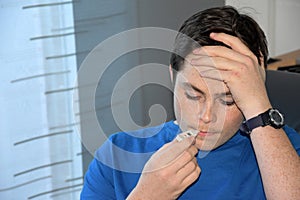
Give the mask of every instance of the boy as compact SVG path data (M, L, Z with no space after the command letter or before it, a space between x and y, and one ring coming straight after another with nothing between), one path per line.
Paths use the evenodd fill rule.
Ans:
M264 83L265 79L265 73L264 69L268 55L267 44L264 33L253 19L248 16L238 13L233 7L223 7L207 9L192 16L183 23L175 42L175 50L171 57L170 68L170 73L174 86L174 108L176 121L168 122L160 126L139 130L129 134L122 133L114 134L98 151L86 175L84 187L81 195L81 199L215 199L297 199L300 195L300 136L293 130L283 124L283 117L279 111L273 108L269 101ZM143 165L143 171L139 173L120 171L122 165ZM147 157L146 163L138 156L134 159L126 157L126 153L122 154L119 149ZM113 166L108 166L102 163L105 159L111 162ZM148 135L152 137L134 137L131 135ZM199 46L192 43L186 36L196 41ZM149 160L148 152L155 152Z

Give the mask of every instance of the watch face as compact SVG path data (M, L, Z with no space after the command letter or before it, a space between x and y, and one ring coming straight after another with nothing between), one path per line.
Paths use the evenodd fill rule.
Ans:
M269 113L271 124L276 128L281 128L284 124L284 118L282 114L277 110L275 109L271 109Z

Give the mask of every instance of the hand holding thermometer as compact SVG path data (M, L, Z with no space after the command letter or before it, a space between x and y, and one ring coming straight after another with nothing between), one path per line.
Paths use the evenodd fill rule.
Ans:
M141 199L145 198L146 193L150 199L177 199L178 196L199 177L201 170L199 166L196 158L198 151L197 147L193 145L197 136L198 131L194 130L190 130L179 134L170 142L162 146L158 151L154 153L145 165L142 173L138 183L131 194L128 199L136 199L134 194L141 194Z

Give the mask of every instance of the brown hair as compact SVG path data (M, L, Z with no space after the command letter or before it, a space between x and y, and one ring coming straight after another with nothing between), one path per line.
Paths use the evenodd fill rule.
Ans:
M212 32L223 32L237 37L254 53L258 60L258 64L262 64L260 59L263 57L264 65L266 68L268 55L267 41L264 33L257 23L252 18L245 14L241 14L234 8L230 6L225 6L223 7L217 7L204 10L195 14L186 20L181 27L175 40L174 51L171 56L170 63L174 70L179 71L184 59L191 51L200 46L210 46L215 45L228 46L223 43L213 40L208 36ZM197 45L194 45L196 41Z

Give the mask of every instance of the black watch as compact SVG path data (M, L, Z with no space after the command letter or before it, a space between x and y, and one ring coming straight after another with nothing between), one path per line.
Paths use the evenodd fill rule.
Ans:
M254 129L261 126L263 127L269 125L277 129L282 128L284 125L284 117L277 109L271 108L266 111L266 112L259 114L259 115L248 120L243 122L240 128L241 131L246 134L249 135L252 131Z

